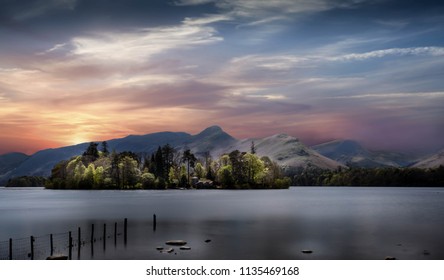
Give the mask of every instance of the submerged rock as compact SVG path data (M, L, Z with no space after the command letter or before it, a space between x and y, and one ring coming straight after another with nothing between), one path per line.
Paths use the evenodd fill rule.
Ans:
M386 255L385 260L396 260L396 258L391 256L387 256Z
M212 241L211 239L207 239L206 241L205 239L205 243L208 243Z
M187 242L183 240L170 240L166 242L167 245L178 246L182 246L187 244Z
M181 245L180 250L191 250L191 247L187 246L182 246Z
M158 251L164 250L164 247L160 246L156 247L156 250L160 250Z
M53 255L55 256L50 256L45 259L47 260L68 260L68 256L62 255Z
M301 252L305 254L310 254L314 252L311 250L302 250Z

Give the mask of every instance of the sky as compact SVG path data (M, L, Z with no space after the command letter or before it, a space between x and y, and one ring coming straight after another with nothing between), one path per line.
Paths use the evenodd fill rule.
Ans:
M297 137L308 146L336 139L355 139L370 149L409 152L432 152L444 148L444 1L384 0L211 0L116 0L0 0L0 154L15 151L31 154L41 149L123 137L132 134L144 134L162 131L183 131L194 134L211 125L217 125L236 138L262 137L284 133Z

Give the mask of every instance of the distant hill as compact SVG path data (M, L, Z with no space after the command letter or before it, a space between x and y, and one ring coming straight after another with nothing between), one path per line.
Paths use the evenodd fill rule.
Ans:
M25 154L21 153L7 153L9 154L0 155L0 184L3 180L3 176L5 178L29 158L29 156Z
M423 168L436 168L442 165L443 167L444 165L444 149L442 150L436 154L427 157L419 161L412 166L412 167Z
M275 161L286 170L289 171L309 167L314 167L331 170L335 169L343 165L335 161L320 154L314 150L306 146L296 138L285 134L279 134L261 139L248 139L239 141L234 145L228 148L232 150L235 149L242 151L250 151L252 141L254 141L257 154L261 156L266 156Z
M409 165L414 161L414 157L392 152L372 151L366 149L357 142L352 140L336 140L329 142L313 146L312 147L313 149L326 157L330 158L347 166L369 168L382 167L405 167Z
M213 157L217 157L222 154L237 149L241 151L250 151L251 142L253 139L238 140L231 136L218 126L212 126L195 135L193 135L183 132L161 132L144 135L131 135L123 138L107 140L109 151L115 150L116 152L129 151L140 153L150 154L156 151L159 146L169 144L180 151L187 148L192 150L197 156L203 156L204 152L209 152ZM341 164L320 154L306 146L296 138L284 134L280 134L260 139L254 139L258 155L264 156L265 155L276 161L287 170L291 170L296 168L315 167L323 169L334 169L341 165ZM89 143L84 143L76 145L52 149L41 150L29 157L7 173L0 173L0 181L6 182L9 178L21 176L49 176L52 168L57 163L83 153L86 149Z

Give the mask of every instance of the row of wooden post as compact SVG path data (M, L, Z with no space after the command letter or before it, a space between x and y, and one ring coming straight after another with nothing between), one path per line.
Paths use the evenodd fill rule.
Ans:
M68 235L68 257L71 261L72 255L73 242L71 230ZM92 224L91 235L91 252L93 256L94 252L95 234L94 228L94 224ZM34 258L34 246L35 240L34 235L30 237L31 249L30 257L32 261ZM78 257L80 260L80 252L82 244L81 243L81 229L79 226L78 231ZM128 223L126 217L124 220L124 243L126 247L127 241L127 229ZM53 256L54 251L53 234L50 234L50 256ZM12 248L13 250L12 241L12 237L9 240L9 259L11 260L13 259L13 255ZM103 229L103 249L106 250L106 224L104 224ZM117 243L117 221L114 225L114 245L118 244ZM156 230L157 219L155 213L153 216L153 231L157 231Z
M95 228L94 224L92 224L91 233L91 240L90 238L91 246L91 252L92 256L94 254L95 232ZM68 259L72 260L72 252L73 242L71 234L71 232L69 232ZM103 248L104 252L106 250L107 228L106 224L104 224L103 227L103 238L102 236L103 244ZM79 226L78 231L78 243L77 241L78 247L78 257L80 260L81 245L82 247L81 240L81 229ZM127 241L127 218L125 218L124 221L124 243L126 247ZM117 222L115 222L114 225L114 245L117 245ZM51 246L51 256L53 252L52 247Z

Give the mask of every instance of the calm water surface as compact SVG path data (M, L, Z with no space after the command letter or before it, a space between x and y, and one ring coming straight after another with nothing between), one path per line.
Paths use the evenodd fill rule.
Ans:
M78 226L90 233L91 224L96 224L96 234L100 236L104 222L108 225L108 233L112 233L114 222L119 222L119 233L124 218L128 218L128 237L126 246L120 238L114 245L111 236L104 251L100 243L95 245L93 254L86 244L82 249L80 259L383 259L387 256L393 256L399 259L444 259L444 188L371 188L329 187L323 188L293 187L288 190L247 190L243 191L211 190L131 191L91 191L47 190L39 188L13 189L0 188L0 241L31 236L43 236L47 234L71 231L76 232ZM186 252L176 249L173 254L161 253L155 249L171 239L184 239L192 249ZM157 226L154 232L152 225L153 214L157 215ZM304 249L313 250L312 254L301 253Z

